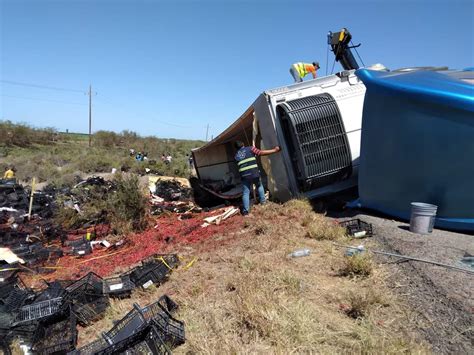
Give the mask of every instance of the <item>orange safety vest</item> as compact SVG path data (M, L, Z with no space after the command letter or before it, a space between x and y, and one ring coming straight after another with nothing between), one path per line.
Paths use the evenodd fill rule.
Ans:
M300 77L303 78L311 71L307 70L307 66L312 66L312 64L300 62L293 64L294 67L297 71Z

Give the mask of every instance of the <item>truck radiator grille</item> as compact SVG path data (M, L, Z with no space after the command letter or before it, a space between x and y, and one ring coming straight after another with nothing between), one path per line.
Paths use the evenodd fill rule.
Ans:
M300 187L304 191L320 187L348 178L352 171L352 159L345 129L341 116L334 98L328 94L321 94L282 103L278 106L277 111L279 115L292 162Z

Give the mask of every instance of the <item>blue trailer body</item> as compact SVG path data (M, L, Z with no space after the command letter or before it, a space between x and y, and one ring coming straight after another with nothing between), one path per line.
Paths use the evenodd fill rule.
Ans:
M359 180L360 205L403 219L410 219L410 203L417 201L438 205L438 217L435 225L442 228L457 230L474 230L474 72L468 69L461 71L440 71L420 70L385 72L379 72L361 68L356 74L366 86L366 90L363 112Z

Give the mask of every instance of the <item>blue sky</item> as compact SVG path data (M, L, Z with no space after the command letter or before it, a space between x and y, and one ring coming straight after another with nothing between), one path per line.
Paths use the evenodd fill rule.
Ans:
M320 75L325 75L327 54L326 33L345 27L351 31L354 43L362 43L359 52L365 64L382 63L390 68L432 65L447 65L453 69L474 66L474 0L341 1L257 0L242 1L226 0L163 0L149 1L73 0L53 1L0 0L1 44L0 119L26 123L38 127L54 127L60 130L87 132L88 126L87 87L93 85L93 131L101 129L120 131L127 129L148 136L203 139L206 133L206 124L210 125L210 135L216 135L241 115L263 90L292 83L288 69L292 62L318 60L321 65ZM56 88L53 90L12 83L31 84ZM330 52L328 65L330 72L334 57Z

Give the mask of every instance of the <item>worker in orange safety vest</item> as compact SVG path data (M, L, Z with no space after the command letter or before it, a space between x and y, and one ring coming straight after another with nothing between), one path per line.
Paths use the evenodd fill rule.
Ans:
M317 77L316 72L320 67L318 62L309 63L297 62L299 63L294 63L290 68L290 73L293 77L295 82L302 82L304 77L308 74L311 73L314 79Z

